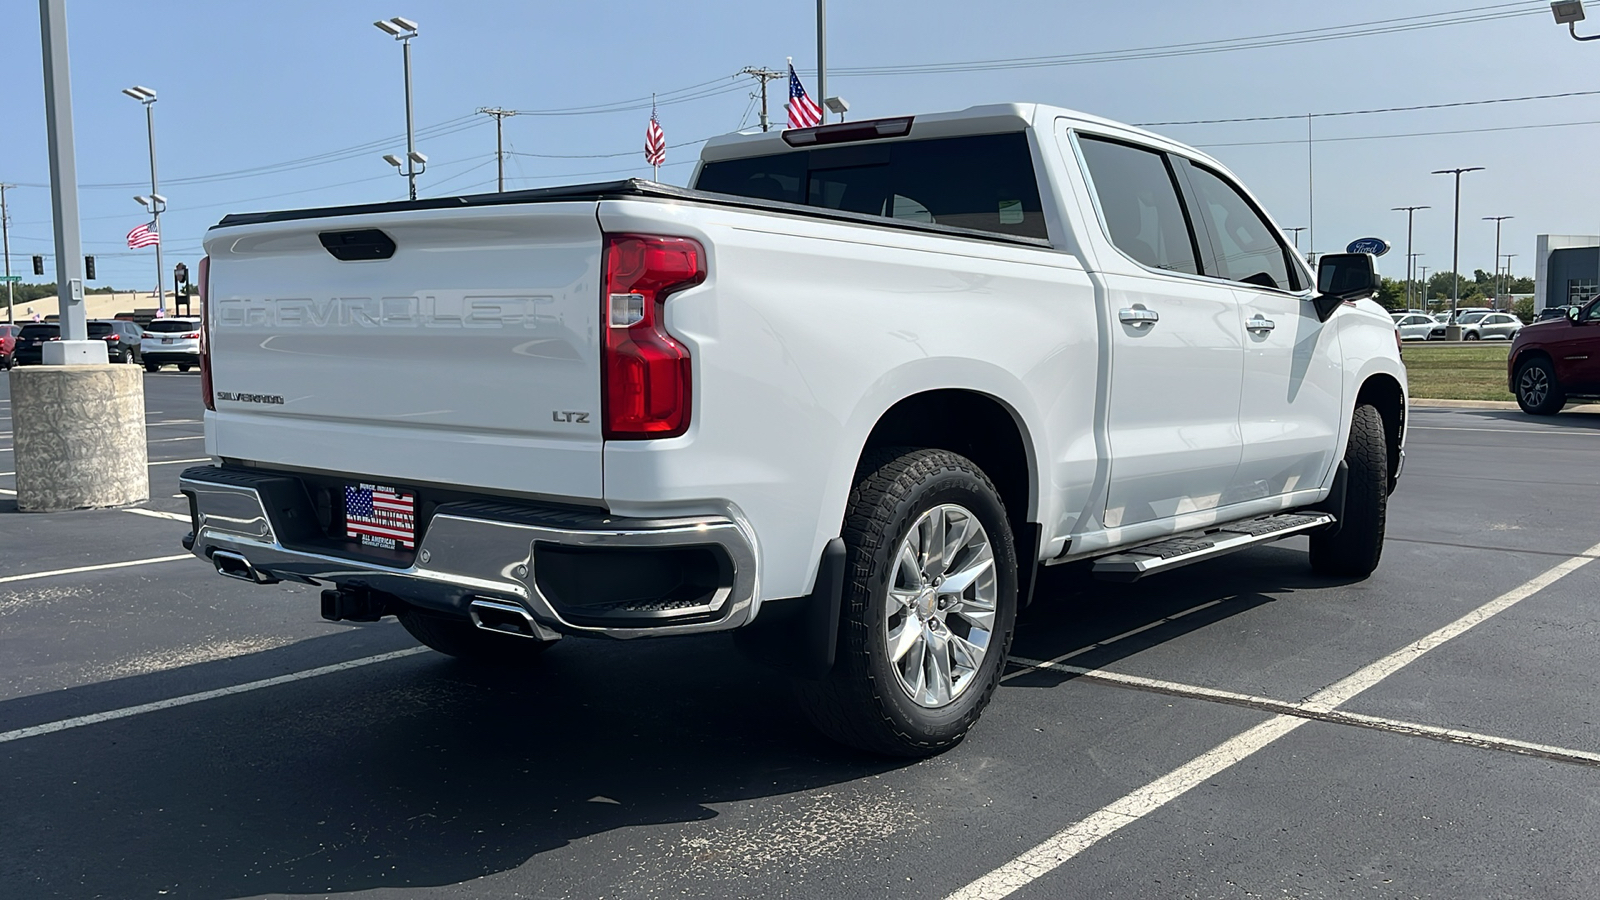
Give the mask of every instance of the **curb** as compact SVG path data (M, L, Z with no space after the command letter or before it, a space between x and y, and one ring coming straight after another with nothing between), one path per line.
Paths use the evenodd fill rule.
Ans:
M1410 398L1409 405L1414 408L1469 409L1494 410L1519 410L1518 404L1513 401L1492 401ZM1564 412L1600 413L1600 404L1590 403L1565 406Z

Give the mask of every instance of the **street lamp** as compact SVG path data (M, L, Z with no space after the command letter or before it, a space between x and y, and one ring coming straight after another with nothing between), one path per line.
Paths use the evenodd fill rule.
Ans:
M1500 269L1501 223L1505 220L1515 218L1512 216L1488 216L1482 220L1495 222L1496 230L1495 271L1495 300L1499 301L1501 292Z
M1412 276L1415 283L1415 293L1420 305L1411 308L1426 309L1425 282L1416 275L1419 271L1418 259L1426 253L1409 253L1408 271ZM1408 285L1408 297L1411 293L1411 289Z
M829 97L823 101L828 110L839 115L842 123L845 119L845 114L849 108L849 104L843 97Z
M415 176L425 171L425 165L417 169L417 164L424 163L426 158L415 150L411 77L411 61L410 40L418 35L417 22L400 17L374 22L375 27L392 36L403 44L404 83L407 141L406 166L400 173L408 179L410 200L417 199ZM383 157L398 169L400 165L391 154Z
M1407 300L1408 308L1412 308L1410 304L1412 296L1412 276L1414 270L1410 268L1415 256L1412 252L1413 240L1413 224L1414 212L1418 210L1430 209L1430 206L1409 206L1392 208L1392 211L1404 211L1408 212L1407 251L1408 266L1407 273Z
M158 193L157 168L153 124L153 105L157 99L157 92L146 87L136 85L121 92L143 104L147 114L147 131L151 180L151 192L149 197L135 197L138 201L150 211L153 217L152 229L158 237L155 245L157 277L156 286L156 296L159 315L164 317L166 313L162 252L160 240L160 214L165 208L165 198Z
M1600 39L1600 34L1581 36L1576 33L1576 23L1585 19L1585 15L1582 0L1558 0L1550 5L1557 24L1567 24L1573 38L1580 41L1588 41Z
M1419 272L1419 290L1422 294L1422 304L1421 308L1425 310L1429 309L1430 298L1427 295L1427 273L1430 267L1420 265L1416 266ZM1425 254L1418 254L1419 256Z
M1301 232L1309 229L1305 226L1299 226L1280 229L1291 233L1297 256L1299 251L1298 237Z
M1459 269L1459 227L1461 175L1468 172L1482 171L1485 167L1466 167L1453 169L1436 170L1431 174L1453 174L1455 178L1455 196L1452 271L1454 275L1450 322L1454 323L1459 301L1460 274Z

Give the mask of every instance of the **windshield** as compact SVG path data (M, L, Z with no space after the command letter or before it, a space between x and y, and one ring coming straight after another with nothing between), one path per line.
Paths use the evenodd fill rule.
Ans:
M111 333L113 329L109 323L97 322L89 322L87 334L91 337L102 337Z
M19 336L26 337L54 337L59 335L59 326L54 324L30 324L23 327Z
M143 330L148 333L184 333L198 331L198 324L191 320L156 319Z

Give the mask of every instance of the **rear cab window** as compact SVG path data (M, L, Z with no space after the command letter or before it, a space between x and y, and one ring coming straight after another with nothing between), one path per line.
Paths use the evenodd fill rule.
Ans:
M838 210L926 225L937 225L1028 238L1046 239L1048 235L1026 133L1013 133L887 142L870 142L705 163L695 186L699 190Z
M1150 268L1193 275L1201 274L1198 249L1188 215L1181 202L1175 174L1164 153L1102 138L1079 135L1079 145L1088 168L1108 236L1115 247L1134 260Z

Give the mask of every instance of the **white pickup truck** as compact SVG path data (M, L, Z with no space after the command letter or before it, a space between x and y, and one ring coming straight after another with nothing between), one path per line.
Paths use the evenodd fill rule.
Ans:
M207 450L218 462L182 473L194 528L184 545L227 577L321 585L324 617L362 621L393 614L424 644L461 658L505 664L527 659L564 636L645 637L732 631L745 650L793 675L801 708L829 736L875 752L923 756L960 741L992 695L1040 566L1083 560L1099 575L1125 581L1294 534L1308 534L1313 569L1362 578L1379 564L1387 500L1402 463L1408 390L1391 319L1375 304L1372 256L1324 255L1315 278L1249 193L1213 158L1150 133L1055 107L1019 104L712 139L688 190L640 181L226 217L206 235L203 378Z

